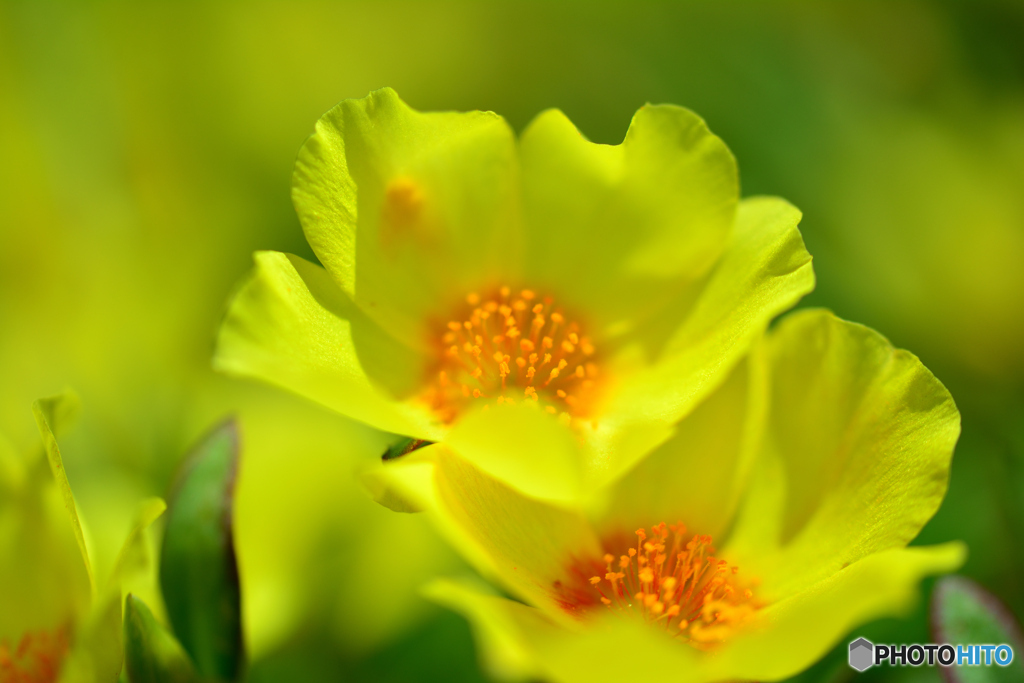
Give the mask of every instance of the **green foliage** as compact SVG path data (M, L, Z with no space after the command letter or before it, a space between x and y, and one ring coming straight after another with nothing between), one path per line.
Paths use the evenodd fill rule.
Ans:
M172 492L161 556L160 581L171 626L203 677L231 681L238 676L243 660L239 580L232 533L232 509L238 454L237 426L233 420L218 426L196 447L185 463Z
M126 599L124 609L123 636L125 659L125 666L130 683L188 683L199 680L189 657L175 637L157 622L147 605L130 593Z
M952 683L1007 683L1024 681L1024 643L1019 629L1012 616L1000 600L973 581L960 576L952 576L940 580L933 594L932 613L932 625L935 642L966 645L975 644L1009 644L1014 652L1014 660L1007 666L962 666L952 667L947 670Z

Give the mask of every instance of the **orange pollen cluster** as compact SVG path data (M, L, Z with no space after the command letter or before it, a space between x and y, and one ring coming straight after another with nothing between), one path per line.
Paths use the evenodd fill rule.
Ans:
M58 679L61 664L68 650L69 645L63 628L51 633L43 631L36 633L25 633L15 649L11 649L6 641L0 641L0 683L50 683Z
M439 336L437 377L426 392L427 400L444 421L451 422L473 401L483 401L485 405L531 401L567 421L585 416L593 395L599 368L592 360L597 350L575 321L568 320L550 297L539 298L532 290L523 290L514 295L509 287L502 287L491 296L485 298L473 292L467 296L465 310L449 322Z
M588 582L605 606L640 616L647 621L663 628L671 635L703 650L721 642L758 609L752 589L738 585L738 568L714 557L711 536L694 535L686 542L686 527L682 523L667 525L663 522L651 528L652 535L649 540L645 529L636 530L637 545L618 557L611 554L604 555L605 571L591 577Z

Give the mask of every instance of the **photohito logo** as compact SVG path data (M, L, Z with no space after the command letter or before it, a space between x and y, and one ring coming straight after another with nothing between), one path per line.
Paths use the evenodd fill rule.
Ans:
M931 666L937 664L944 667L955 666L1007 666L1013 661L1014 655L1013 649L1008 645L977 644L965 645L938 644L876 645L862 637L852 641L849 645L848 663L853 669L862 672L873 666L877 666L886 663L891 666L920 666L924 664Z

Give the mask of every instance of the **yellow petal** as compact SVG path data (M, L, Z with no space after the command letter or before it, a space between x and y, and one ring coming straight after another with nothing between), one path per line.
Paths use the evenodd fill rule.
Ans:
M770 381L770 411L758 470L729 548L739 564L763 579L764 597L781 598L829 576L873 553L907 545L936 511L947 489L950 459L960 430L959 414L947 390L912 354L893 348L880 334L862 326L840 320L828 312L811 310L788 316L766 340L765 353Z
M76 395L69 391L59 395L37 400L33 405L33 412L44 446L53 476L70 519L72 528L93 590L97 587L76 504L64 467L59 447L56 441L55 434L78 408L79 401Z
M499 285L517 259L519 214L518 166L514 136L506 121L492 112L417 112L401 101L394 91L386 87L358 100L345 100L323 116L298 155L293 181L293 199L308 241L321 262L350 297L368 315L410 345L423 342L427 318L484 284Z
M558 583L565 580L569 564L575 559L599 556L600 545L590 526L582 514L546 503L523 495L446 449L439 449L435 454L436 520L441 530L460 551L484 573L495 578L524 600L545 610L552 618L568 620L570 616L560 607Z
M721 140L709 132L701 118L681 107L648 105L637 111L621 146L600 145L587 141L563 114L555 109L540 114L523 133L521 146L526 224L528 240L524 267L528 282L551 289L560 299L592 315L596 328L603 331L652 309L665 298L666 284L695 278L706 272L725 246L738 202L738 182L734 158Z
M722 677L763 680L776 680L795 674L811 665L853 628L878 618L906 615L918 600L918 585L923 577L956 570L966 559L966 547L959 543L950 543L937 546L898 548L873 554L784 600L764 610L761 623L749 633L727 644L720 654L722 662L718 670Z
M664 631L639 619L622 618L615 614L598 614L588 622L567 626L550 621L540 610L491 595L469 583L446 580L432 582L425 591L428 597L462 614L470 621L485 663L493 674L514 678L538 678L559 683L585 683L627 681L658 675L683 683L707 683L730 680L780 680L804 670L854 627L880 617L903 615L917 599L917 584L927 575L953 570L963 562L964 550L960 543L922 548L896 549L868 557L838 574L760 613L759 620L713 651L701 651L669 637Z
M490 675L499 680L537 679L540 673L535 662L535 655L522 631L522 625L533 625L541 629L546 626L544 618L537 609L496 596L477 581L469 580L436 579L423 587L424 596L464 616L471 624L482 665Z
M694 533L711 535L717 539L730 523L750 473L763 424L765 405L765 388L760 365L742 362L733 371L727 381L679 423L673 436L641 461L612 488L610 501L602 516L601 527L610 531L649 526L664 521L668 523L683 521Z
M717 387L776 315L790 307L814 287L814 276L810 260L797 227L801 215L794 207L777 198L754 198L740 203L733 240L713 272L692 291L682 293L677 309L635 332L638 346L609 371L616 379L615 389L602 407L603 420L610 422L673 425ZM645 452L620 449L609 450L609 457L594 476L609 483L629 469Z
M297 257L275 252L256 253L256 269L235 296L220 331L214 364L217 369L233 374L252 377L273 383L381 430L435 440L439 433L427 411L400 402L382 387L389 384L397 392L404 377L407 382L418 378L420 357L383 332L354 306L324 270ZM373 379L367 373L367 367L378 368Z
M460 419L452 428L444 441L449 447L478 468L523 493L544 500L566 502L578 501L582 493L582 455L580 445L570 428L532 404L494 405L486 410L477 410Z

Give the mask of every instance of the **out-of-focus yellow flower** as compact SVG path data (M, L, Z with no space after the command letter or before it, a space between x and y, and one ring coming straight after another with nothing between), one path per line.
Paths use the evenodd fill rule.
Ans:
M380 429L450 446L466 460L538 499L569 501L614 479L671 435L674 424L719 383L771 319L814 287L810 260L797 229L800 212L779 198L740 199L735 159L695 114L675 106L645 106L636 113L621 146L590 144L560 111L544 111L517 140L505 120L492 113L417 113L386 88L359 100L346 100L324 116L298 156L292 194L307 238L324 267L281 253L257 253L255 270L233 301L219 338L216 367L283 386Z
M121 670L121 584L149 565L142 533L166 509L162 499L144 500L110 575L100 582L95 577L83 529L54 434L68 423L77 406L77 399L67 394L37 402L34 409L46 452L34 451L27 457L20 457L0 439L0 584L3 588L3 608L0 612L0 683L43 683L60 680L75 683L116 682Z
M895 349L876 332L818 310L788 316L730 375L726 382L679 425L677 434L608 489L592 509L574 510L530 498L463 462L441 443L411 454L384 470L395 488L406 487L409 496L428 490L419 502L466 557L523 602L490 595L461 582L434 582L428 593L471 619L490 669L498 675L568 681L625 681L652 674L688 681L785 678L807 667L850 629L873 618L905 611L922 576L959 567L966 553L962 544L907 548L945 495L952 451L959 434L959 414L948 392L912 354Z

